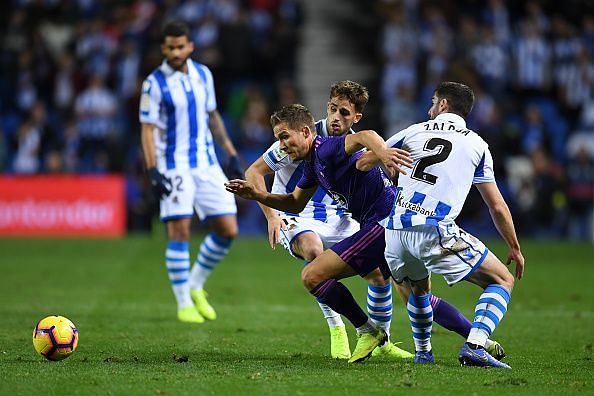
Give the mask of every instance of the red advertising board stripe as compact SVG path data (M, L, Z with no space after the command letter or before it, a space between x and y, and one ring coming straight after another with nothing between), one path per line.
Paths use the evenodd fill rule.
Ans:
M124 235L126 224L125 195L125 185L123 177L114 175L104 176L40 176L0 176L0 235L21 236L89 236L118 237Z

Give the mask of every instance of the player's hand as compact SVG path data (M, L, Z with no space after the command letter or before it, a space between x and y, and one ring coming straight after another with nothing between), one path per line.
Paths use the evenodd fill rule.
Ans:
M267 218L268 226L268 237L271 248L274 250L276 246L280 240L280 233L281 229L285 230L286 226L282 220L279 215L275 215L268 219Z
M378 157L388 170L394 171L395 173L399 173L406 174L405 168L412 168L412 160L408 151L402 149L396 148L386 148Z
M376 166L380 161L376 154L371 151L366 151L359 157L356 163L356 169L360 171L366 172L370 170Z
M229 158L227 165L227 175L229 179L244 179L244 171L240 163L238 155L234 155Z
M151 187L154 194L158 201L167 196L172 192L172 185L170 179L166 177L161 173L154 167L147 170L151 183Z
M226 190L241 197L245 199L249 199L253 200L256 199L256 189L253 183L244 180L238 179L234 179L225 183Z
M508 253L506 265L510 265L512 261L516 263L515 275L517 279L522 279L524 272L524 267L525 263L523 255L519 249L511 249Z

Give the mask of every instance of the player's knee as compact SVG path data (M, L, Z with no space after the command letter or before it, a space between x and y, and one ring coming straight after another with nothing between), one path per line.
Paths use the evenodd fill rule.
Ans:
M302 250L302 256L305 260L310 261L312 261L317 257L323 252L323 248L320 246L310 246Z
M504 271L506 272L502 275L499 283L510 292L512 291L515 284L515 279L513 275L508 271Z
M308 291L316 287L322 280L319 273L314 269L314 266L308 265L303 268L301 275L302 282L304 286Z
M384 277L379 268L377 268L374 270L365 277L370 285L377 286L384 286L390 283L390 279L384 279Z
M236 226L235 228L230 228L222 230L216 232L217 235L222 238L231 240L236 238L238 234L238 230Z
M183 241L189 241L190 237L190 231L181 227L173 227L169 229L168 235L170 240Z

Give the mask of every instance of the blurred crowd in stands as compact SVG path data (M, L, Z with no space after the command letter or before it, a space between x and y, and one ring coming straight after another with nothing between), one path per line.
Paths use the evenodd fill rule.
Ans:
M468 121L469 127L479 132L489 144L495 159L495 172L521 233L544 237L566 237L592 240L594 189L594 3L583 1L457 1L383 0L377 2L377 16L383 20L378 47L382 64L380 85L384 127L391 135L409 124L425 120L434 87L442 80L462 81L474 88L476 103ZM489 217L479 200L471 200L463 212L462 220L471 219L471 228L491 227Z
M208 65L214 73L220 111L246 166L267 148L273 138L268 121L270 112L285 104L299 101L296 62L303 22L303 0L12 0L0 3L0 172L15 174L60 173L124 173L127 183L129 230L148 230L156 208L145 178L139 141L138 104L140 83L161 61L159 32L164 21L177 17L188 22L196 49L193 58ZM478 98L468 124L487 140L494 155L496 175L522 234L544 237L592 238L594 187L594 4L578 0L555 1L454 0L432 1L410 0L378 0L369 3L369 12L381 27L377 40L380 74L378 87L371 87L373 100L381 102L385 138L411 123L424 121L434 87L443 79L462 81L473 87ZM461 217L474 232L491 231L490 220L479 200L470 200ZM256 206L240 201L240 221L264 224Z

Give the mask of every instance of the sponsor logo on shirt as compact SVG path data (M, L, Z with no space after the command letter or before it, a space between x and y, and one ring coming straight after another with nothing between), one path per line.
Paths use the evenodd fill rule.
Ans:
M399 191L396 200L396 205L401 207L415 212L424 216L429 216L427 217L435 216L436 212L434 210L430 210L423 207L418 203L413 203L409 201L405 201L401 191Z
M347 200L345 196L337 192L332 191L328 191L329 194L332 198L335 201L340 205L345 206L343 207L348 208L348 204Z

